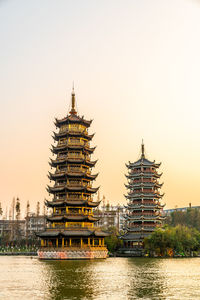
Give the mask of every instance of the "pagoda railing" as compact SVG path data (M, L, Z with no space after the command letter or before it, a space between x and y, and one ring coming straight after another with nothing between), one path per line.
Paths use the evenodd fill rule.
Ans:
M58 168L55 173L58 174L63 173L63 174L67 171L69 171L73 173L73 172L76 173L80 172L90 175L91 173L91 171L89 170L85 170L84 168L80 167L75 168L71 167L67 167L60 170Z
M156 219L157 216L155 215L144 215L146 216L142 215L135 215L133 216L129 216L130 219L136 220L141 219L139 220L145 219L143 220L148 219Z
M55 201L67 201L65 200L74 201L78 201L82 200L86 201L84 200L90 201L93 199L89 197L90 198L82 196L78 197L66 196L68 197L59 197L55 198L54 196L53 201L57 202Z
M84 159L85 157L86 156L79 154L77 155L73 154L69 154L68 152L67 157L67 158L72 159Z
M86 143L83 141L67 141L67 145L72 146L84 146Z
M77 212L73 212L67 211L69 212L64 211L63 212L59 213L61 212L53 212L53 216L75 216L73 215L78 216L76 215L81 216L90 216L94 214L91 212L80 212L82 213Z
M87 229L92 230L90 229L95 230L95 227L89 226L80 225L72 226L67 226L67 227L62 225L58 225L53 227L52 225L48 225L46 228L50 231L51 231L55 230L54 231L58 229L59 229L63 230L61 231L70 230L68 231L78 229L82 230L80 229L84 230Z
M85 130L81 129L77 128L78 129L75 128L71 129L67 129L65 128L64 130L60 130L60 134L61 133L65 134L63 133L69 133L73 134L74 133L78 133L82 134L85 133L83 134L88 135L88 132L84 129Z
M89 183L85 183L79 182L81 183L67 181L67 185L69 186L78 187L91 187L93 186Z
M82 244L82 248L80 244L80 246L67 246L65 245L61 247L60 245L59 247L51 246L53 247L49 246L41 246L43 247L39 248L39 251L51 251L55 252L56 251L60 252L64 250L76 251L80 251L80 249L90 250L92 247L92 250L96 250L96 251L104 249L107 250L107 248L103 245L97 245L99 246L95 245L93 247L92 243L92 239L90 245L86 244Z
M147 203L143 202L139 202L138 204L134 204L134 206L131 202L130 204L129 202L130 208L137 208L141 206L145 206L143 207L147 206L151 206L154 207L161 204L159 202L157 203L151 202Z
M132 205L145 205L143 206L147 205L151 205L153 204L157 205L161 205L162 204L158 201L154 200L147 202L141 199L139 202L138 199L136 203L136 201L131 201L127 204Z
M84 187L82 188L86 187L90 187L91 189L92 185L88 183L89 184L77 183L72 183L68 182L66 183L56 183L53 187L53 188L62 187Z
M152 176L153 175L157 175L159 174L155 171L148 172L136 171L138 172L134 171L136 172L128 172L128 175L143 175L141 176L150 175Z
M144 213L140 214L142 213L139 214L137 213L133 213L131 214L130 212L129 216L158 216L161 214L157 212L157 211L153 213L142 212Z

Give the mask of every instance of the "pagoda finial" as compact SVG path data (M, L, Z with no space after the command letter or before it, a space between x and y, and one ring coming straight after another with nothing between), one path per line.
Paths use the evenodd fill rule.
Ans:
M72 106L70 113L71 114L77 114L77 113L75 109L75 98L74 85L74 81L73 83L71 97L71 108Z
M145 158L144 149L144 143L142 138L141 151L141 158Z

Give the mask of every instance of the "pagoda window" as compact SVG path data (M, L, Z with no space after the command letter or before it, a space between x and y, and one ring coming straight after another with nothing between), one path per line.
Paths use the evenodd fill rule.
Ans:
M64 185L65 183L66 182L62 180L59 180L55 183L58 185Z
M58 144L61 145L65 144L66 143L66 139L64 138L61 139L60 138Z
M66 166L59 166L58 170L63 171L67 170L66 169Z
M76 129L74 130L80 129L80 125L76 123L72 124L69 124L69 128L72 129Z
M68 157L71 158L69 157L74 158L80 158L83 156L80 154L83 154L79 151L75 151L77 152L68 152Z
M68 125L62 125L60 129L60 132L63 132L67 130L68 129Z
M76 193L78 194L72 193L67 193L67 198L72 199L77 199L75 200L81 199L81 194L79 193L80 194Z
M72 185L80 185L81 183L81 181L79 180L69 180L68 183Z
M77 208L68 208L69 215L70 214L78 214L79 213L79 209Z
M80 138L69 138L68 140L70 144L80 144Z
M62 222L56 222L54 225L55 228L63 228L64 227L64 223Z

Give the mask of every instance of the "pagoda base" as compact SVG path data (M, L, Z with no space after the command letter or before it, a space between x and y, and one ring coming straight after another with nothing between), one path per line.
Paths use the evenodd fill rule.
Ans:
M67 260L92 259L103 259L107 258L108 252L107 248L105 247L89 247L85 248L73 247L66 247L64 248L49 248L39 249L37 253L38 253L38 258L42 260Z

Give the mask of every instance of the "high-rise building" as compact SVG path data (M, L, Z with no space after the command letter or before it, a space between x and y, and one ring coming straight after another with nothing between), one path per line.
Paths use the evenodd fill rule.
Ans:
M48 186L47 191L54 196L51 201L46 201L46 206L52 209L52 215L47 217L47 226L45 231L39 235L41 238L41 248L38 252L39 258L44 259L80 259L103 258L107 258L107 249L104 244L104 239L107 234L95 227L95 222L99 221L93 214L93 208L97 207L100 202L93 202L93 196L99 189L92 187L92 183L96 178L98 174L92 175L92 169L97 162L91 160L91 156L95 149L89 145L94 135L90 135L88 131L92 121L88 121L77 114L75 103L75 94L73 89L71 101L71 110L67 116L62 119L56 119L55 124L59 131L54 134L53 138L56 143L51 149L56 158L50 160L50 165L55 171L49 173L49 179L54 182L54 186Z

